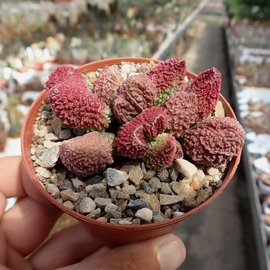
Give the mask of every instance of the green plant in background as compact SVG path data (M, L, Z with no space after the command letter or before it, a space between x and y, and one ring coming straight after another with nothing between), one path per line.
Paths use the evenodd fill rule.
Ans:
M270 1L268 0L225 0L225 2L229 15L233 17L240 18L245 18L253 20L270 20Z

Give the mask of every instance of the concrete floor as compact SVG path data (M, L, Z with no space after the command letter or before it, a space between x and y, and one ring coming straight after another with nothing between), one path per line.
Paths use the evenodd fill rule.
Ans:
M257 269L256 257L253 253L254 248L250 217L250 212L248 208L248 199L243 171L240 168L233 181L220 197L204 210L182 222L175 233L184 240L187 250L187 260L180 269L185 270L240 270ZM189 69L196 73L208 68L214 66L220 70L222 74L222 92L225 97L229 97L229 83L225 45L221 18L215 15L200 15L197 20L198 31L195 39L184 57L187 61Z

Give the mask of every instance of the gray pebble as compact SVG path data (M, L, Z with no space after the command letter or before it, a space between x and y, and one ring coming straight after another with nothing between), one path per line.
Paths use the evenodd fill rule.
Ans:
M128 185L124 187L123 186L122 191L125 193L131 195L136 193L136 189L134 185Z
M60 180L64 180L66 177L67 171L64 169L61 170L60 168L59 171L58 169L56 174L58 179Z
M83 198L88 196L88 193L84 190L80 190L82 191L77 191L79 194L80 198Z
M110 203L106 205L105 208L105 212L108 213L112 212L113 211L117 211L118 207L118 206L112 203Z
M35 155L38 159L39 158L45 153L43 152L47 149L43 146L40 145L36 147L35 150Z
M159 211L153 211L153 222L156 223L164 221L164 219L162 213Z
M54 184L48 184L46 187L48 192L53 196L51 197L58 198L59 198L60 194L60 191L58 187Z
M95 219L101 222L107 222L107 218L105 217L98 217L100 218Z
M103 208L107 205L111 203L111 199L109 198L95 198L95 200L94 200L97 206L98 207Z
M157 192L160 187L161 189L161 183L159 179L160 178L154 177L151 179L150 179L148 183L150 187L153 191L153 192Z
M94 187L89 191L89 195L90 197L95 199L96 198L109 198L109 195L107 191L105 190L107 189L101 189L98 187Z
M177 203L183 201L183 196L179 195L170 195L160 194L160 205L169 205Z
M120 185L128 179L128 174L126 172L117 170L113 168L108 168L106 171L106 178L105 178L108 185L113 187L114 186Z
M134 224L139 225L141 223L141 219L140 218L136 218L131 221L133 225Z
M51 173L48 169L41 167L36 167L35 170L38 175L45 178L49 178L51 177Z
M47 133L45 136L45 140L52 141L54 142L59 140L59 139L55 134L51 133Z
M62 140L67 140L71 138L72 137L72 133L70 129L64 129L60 131L59 135L59 139Z
M178 177L178 173L176 169L174 168L172 168L170 173L170 177L171 181L177 181Z
M77 178L72 178L71 181L77 192L78 191L82 191L80 190L84 189L85 185L85 183L81 181L81 180L76 177Z
M196 207L198 204L195 198L185 198L182 203L182 206L187 209L190 209Z
M163 170L157 172L157 177L162 181L167 181L169 177L169 173L167 169L163 169Z
M141 185L142 187L145 192L150 194L155 192L155 190L147 183L149 182L143 181L142 180Z
M44 152L41 158L41 166L45 168L53 168L58 160L59 158L59 145L56 145L52 147L44 151Z
M66 201L76 202L79 198L79 193L77 193L71 190L72 189L68 189L66 190L60 192L60 193L63 200Z
M63 190L71 189L72 191L73 187L72 182L69 180L65 179L64 181L60 181L63 183L59 185L60 189Z
M95 219L100 217L101 213L101 209L99 208L97 208L95 209L88 214L87 213L87 217L91 218L95 218Z
M114 201L117 199L117 195L118 195L120 191L115 189L116 188L109 188L109 193L113 202Z
M200 190L198 195L196 199L197 203L200 204L210 197L212 194L212 190L209 188L204 189Z
M129 225L133 223L132 222L126 219L120 219L119 222L119 224L122 224L127 225L125 224Z
M102 183L99 183L95 184L87 185L85 188L86 192L90 192L92 188L93 189L94 188L106 190L106 186Z
M85 180L85 182L87 185L91 185L99 183L102 181L102 177L100 175L97 175L93 176Z
M50 179L50 182L54 184L58 185L58 178L56 174L57 173L53 173Z
M72 132L73 132L75 136L81 136L85 134L85 131L80 129L73 129Z
M128 200L118 199L120 200L116 200L115 203L118 207L119 211L124 212L127 206L128 202Z
M61 198L56 198L57 201L61 204L63 204L63 199Z
M134 218L135 213L131 210L133 209L127 208L125 211L125 213L127 216L132 218L133 216Z
M47 128L45 126L41 126L38 128L34 128L34 135L41 138L45 137L45 136L47 133Z
M42 162L40 159L36 158L35 163L36 164L39 166L41 166Z
M126 200L130 199L130 195L126 193L121 190L119 190L119 192L117 194L116 198L119 199L126 199Z
M59 136L60 135L61 127L61 123L59 118L55 117L54 117L51 122L51 126L56 136Z
M74 206L72 202L70 201L65 201L63 204L64 206L72 210L74 209Z
M47 119L51 118L51 113L45 110L43 111L42 111L41 115L41 119L44 120L49 120Z
M119 224L119 223L121 219L119 218L110 218L109 222L112 224Z
M140 165L143 173L144 175L146 172L146 167L143 161Z
M92 211L96 208L96 205L94 201L90 198L88 197L83 198L80 202L79 208L79 212L83 214L90 213Z
M141 219L142 220L149 222L152 220L153 216L153 211L148 208L141 208L143 209L139 209L135 214L135 216Z
M164 194L168 194L168 195L172 194L172 191L169 185L169 183L161 183L161 187L160 192Z
M181 216L185 213L181 212L174 212L173 214L173 218Z
M117 205L113 204L114 203L109 203L107 206L106 204L105 211L110 217L117 218L121 218L122 214L119 210Z
M147 170L144 174L144 179L147 180L151 179L152 178L156 175L156 171L152 170Z
M147 201L144 199L137 199L135 200L130 200L127 206L133 210L136 211L139 209L147 207Z
M125 172L128 173L129 173L129 172L132 167L132 165L131 165L125 164L127 165L123 165L120 170Z
M176 204L171 205L171 209L175 211L178 211L181 207L182 206L178 203Z
M170 219L173 213L173 210L170 208L169 208L164 212L163 217L165 219Z
M135 195L137 198L142 196L145 192L143 189L138 189L135 194Z
M205 177L205 175L203 171L201 170L199 170L194 174L193 179L196 180L202 181Z
M43 143L44 147L48 149L53 147L57 145L59 145L59 143L58 142L54 142L47 140L46 139Z

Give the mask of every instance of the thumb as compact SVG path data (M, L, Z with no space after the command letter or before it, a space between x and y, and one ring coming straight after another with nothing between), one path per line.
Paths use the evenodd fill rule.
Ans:
M121 269L130 270L148 269L175 270L183 263L186 255L186 251L182 241L174 235L170 234L142 242L118 247L101 254L93 256L89 256L79 263L66 267L60 269L63 270L84 270L88 269L117 270Z

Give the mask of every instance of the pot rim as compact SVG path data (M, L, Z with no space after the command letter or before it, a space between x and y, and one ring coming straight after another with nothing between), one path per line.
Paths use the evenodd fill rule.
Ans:
M31 106L23 124L21 135L21 139L22 161L29 178L34 185L44 197L64 212L85 223L89 225L105 227L120 230L128 230L133 231L157 229L175 224L183 220L196 213L214 201L225 189L232 179L239 164L242 150L231 160L228 166L226 175L222 182L221 186L217 189L214 192L208 199L196 207L183 214L183 215L160 222L147 224L112 224L107 222L97 221L96 219L92 219L66 207L51 196L36 175L32 164L31 155L28 136L33 137L33 128L34 123L33 118L36 119L36 114L41 104L46 97L46 92L44 89ZM81 73L89 72L105 66L107 65L118 64L122 62L127 62L142 63L152 61L156 63L161 61L149 58L121 57L119 58L115 58L107 59L91 62L81 66L78 68ZM222 103L227 116L237 119L231 107L225 98L220 94L219 99ZM192 72L188 71L187 76L194 79L197 75ZM30 126L32 129L29 130Z

